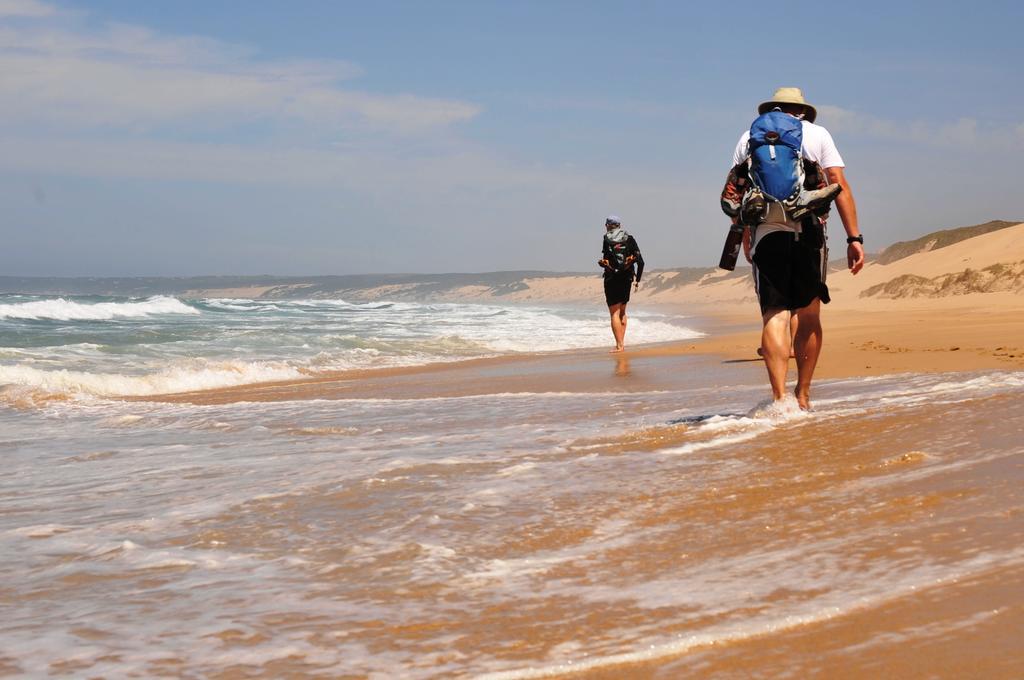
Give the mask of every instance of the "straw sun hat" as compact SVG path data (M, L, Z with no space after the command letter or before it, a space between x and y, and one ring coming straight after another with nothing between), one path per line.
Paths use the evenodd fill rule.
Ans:
M815 107L810 104L805 100L801 90L795 87L780 87L775 92L771 99L760 104L758 108L758 113L763 114L769 111L773 108L781 104L795 104L803 106L806 110L805 119L809 122L814 122L817 114Z

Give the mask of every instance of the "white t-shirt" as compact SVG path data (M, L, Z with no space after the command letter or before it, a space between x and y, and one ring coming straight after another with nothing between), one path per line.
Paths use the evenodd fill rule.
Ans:
M846 167L829 131L823 127L804 120L802 124L802 135L803 141L802 156L807 159L816 162L824 169L835 167ZM769 220L759 225L756 230L751 252L755 252L757 243L767 234L779 231L800 232L800 224L791 220L772 219L773 214L769 213ZM733 165L744 162L749 157L748 144L750 133L747 129L741 136L734 152Z
M803 157L818 163L822 168L845 167L843 160L829 132L823 127L807 121L802 121ZM741 136L734 152L733 165L741 163L749 157L748 144L750 133L747 129Z

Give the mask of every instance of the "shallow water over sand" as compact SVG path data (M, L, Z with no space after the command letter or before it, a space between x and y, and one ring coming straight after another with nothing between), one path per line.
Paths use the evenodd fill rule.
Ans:
M608 320L602 306L546 306L397 302L349 303L343 300L277 300L145 298L75 297L64 298L0 294L0 403L18 399L147 396L296 379L331 372L421 365L477 358L608 346ZM642 343L677 341L701 336L679 315L640 310L630 320L631 342Z
M595 354L416 374L315 392L329 398L205 405L107 401L63 402L0 410L0 451L8 472L0 482L0 579L6 612L0 624L0 669L16 674L373 677L544 677L573 672L599 677L721 677L757 673L773 677L875 677L884 669L944 670L943 653L993 677L1010 677L1024 658L1012 642L1024 627L1023 582L1024 374L1017 372L907 376L824 382L815 390L815 413L759 405L766 390L759 365L726 365L701 357L635 357L627 362Z

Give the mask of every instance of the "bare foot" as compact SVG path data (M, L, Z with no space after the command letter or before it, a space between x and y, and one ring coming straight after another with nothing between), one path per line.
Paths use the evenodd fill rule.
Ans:
M609 351L609 353L619 353L624 351L624 347L620 346L614 349Z
M806 411L810 411L811 407L809 399L809 393L802 393L798 390L794 390L794 396L801 410Z

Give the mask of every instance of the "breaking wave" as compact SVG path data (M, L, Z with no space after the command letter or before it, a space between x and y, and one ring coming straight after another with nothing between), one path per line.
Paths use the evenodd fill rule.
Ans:
M200 311L171 296L156 296L148 299L135 301L83 303L60 298L11 304L0 304L0 319L47 320L73 321L108 320L118 318L141 318L169 314L179 314L198 315Z
M293 367L262 362L225 361L217 362L198 360L189 365L174 366L152 374L128 375L113 373L94 373L66 370L44 370L22 365L0 366L0 385L43 393L48 395L109 397L142 396L187 392L300 378L303 374Z

